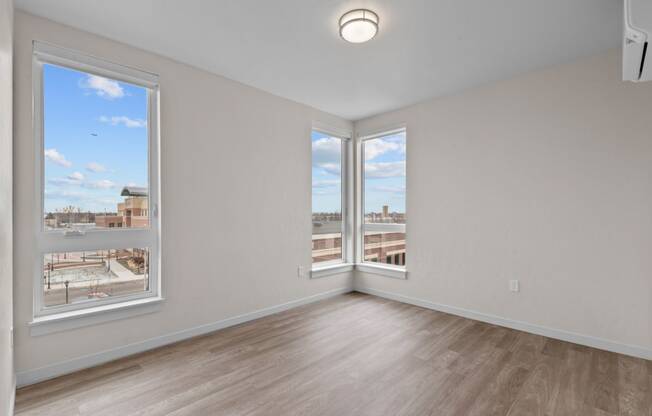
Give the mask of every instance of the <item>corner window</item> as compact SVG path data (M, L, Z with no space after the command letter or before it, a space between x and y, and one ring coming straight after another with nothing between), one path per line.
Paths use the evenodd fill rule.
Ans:
M406 135L405 129L362 138L361 142L362 192L361 198L362 216L361 233L362 263L381 263L388 266L404 268L406 264Z
M346 261L347 251L346 213L347 209L347 175L347 159L349 139L314 130L311 135L312 145L312 261L313 267L342 263Z
M35 222L38 244L35 278L35 317L147 297L159 296L158 261L159 246L158 191L158 78L152 74L107 62L71 51L36 42L34 46L34 98L38 201Z

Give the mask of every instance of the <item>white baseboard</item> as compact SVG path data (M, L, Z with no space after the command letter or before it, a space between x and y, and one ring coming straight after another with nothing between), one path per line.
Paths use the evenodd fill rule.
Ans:
M154 338L104 351L76 358L71 360L17 373L17 386L21 387L102 364L111 361L131 355L163 346L180 341L260 318L307 304L315 302L353 291L349 286L325 292L233 317Z
M17 373L15 384L21 387L98 365L131 355L156 348L246 322L352 291L349 287L333 290L215 322L184 330L109 350L38 368ZM642 347L623 344L594 337L522 322L452 306L435 303L424 300L365 287L355 287L355 291L389 299L426 308L531 333L600 349L637 357L652 360L652 350ZM13 400L9 407L13 409Z
M623 344L612 341L590 336L513 320L457 307L441 304L366 287L356 287L355 291L372 295L446 313L501 326L560 340L635 357L652 360L652 349L642 347Z

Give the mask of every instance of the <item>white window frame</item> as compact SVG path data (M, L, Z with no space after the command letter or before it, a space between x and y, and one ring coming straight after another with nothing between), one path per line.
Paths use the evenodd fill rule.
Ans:
M407 277L408 256L406 256L406 264L402 266L371 262L364 260L364 239L366 231L399 232L406 234L406 254L407 252L407 229L406 224L390 224L374 223L366 224L364 216L365 210L365 203L364 174L365 170L364 149L364 145L366 141L380 138L401 133L405 134L407 146L407 129L405 124L397 127L380 130L372 133L358 135L356 146L356 188L357 190L356 201L358 208L356 211L356 228L357 234L356 243L356 269L363 272L373 273L395 278L406 279ZM407 217L407 200L406 202L406 219ZM406 189L407 187L407 177L406 179Z
M318 278L353 270L354 257L353 220L353 193L354 189L352 176L353 158L352 132L325 125L314 123L311 130L311 137L313 132L318 132L341 140L341 180L342 242L342 257L339 259L325 262L315 263L311 263L311 278Z
M160 222L159 117L159 81L157 75L137 69L113 63L75 51L34 40L32 59L33 91L33 122L35 146L35 191L34 226L36 238L36 253L33 265L33 324L54 319L59 316L68 320L77 312L100 313L104 310L111 311L122 305L126 308L161 300L160 255ZM146 88L148 93L148 194L150 211L149 226L142 228L122 228L92 229L82 232L67 230L44 230L44 145L43 64L50 64L109 78ZM149 290L134 294L50 307L45 307L43 301L43 260L45 254L56 252L73 252L123 248L149 248Z

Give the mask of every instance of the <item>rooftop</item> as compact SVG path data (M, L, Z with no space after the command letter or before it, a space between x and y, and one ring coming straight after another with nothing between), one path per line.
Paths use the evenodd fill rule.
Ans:
M121 196L147 196L148 192L146 187L127 186L123 188L121 192Z

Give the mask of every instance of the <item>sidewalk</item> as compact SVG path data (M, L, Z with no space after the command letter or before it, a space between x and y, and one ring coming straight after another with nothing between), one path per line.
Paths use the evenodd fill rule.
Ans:
M117 277L121 279L128 280L136 279L141 275L137 275L132 272L128 269L122 265L115 259L110 259L110 269Z

